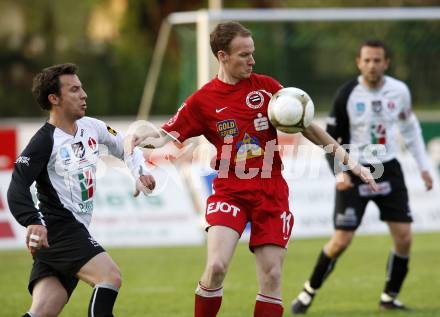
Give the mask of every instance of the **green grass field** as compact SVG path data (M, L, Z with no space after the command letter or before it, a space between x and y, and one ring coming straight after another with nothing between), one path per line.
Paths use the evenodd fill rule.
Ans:
M180 247L176 248L109 249L109 251L121 268L124 281L115 308L115 316L139 317L144 316L166 317L171 316L192 317L194 289L203 269L205 258L205 247ZM386 236L358 236L348 251L338 262L335 270L316 298L314 305L310 310L308 316L313 317L335 317L406 316L409 313L379 312L377 308L378 297L383 287L386 261L390 246L390 238ZM404 303L415 308L415 312L409 314L412 317L440 317L440 254L439 249L440 233L433 234L419 234L414 237L413 255L409 274L400 297ZM224 298L219 317L252 316L257 287L255 273L254 256L248 251L247 244L241 243L237 250L225 282ZM17 251L0 251L0 317L21 316L29 307L31 298L26 289L31 260L25 249ZM284 316L290 316L290 302L302 287L303 282L307 279L319 251L326 240L322 239L292 241L286 258L283 281L283 292L285 311ZM81 282L61 315L67 317L86 316L91 288Z

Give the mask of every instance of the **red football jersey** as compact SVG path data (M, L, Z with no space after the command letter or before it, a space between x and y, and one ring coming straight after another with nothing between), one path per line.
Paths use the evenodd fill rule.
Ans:
M256 176L256 170L263 178L281 174L281 160L278 150L276 129L269 122L267 112L268 103L272 95L283 87L280 83L270 77L252 73L249 78L232 85L222 82L216 77L194 93L184 102L177 112L167 123L162 126L163 130L176 136L180 142L195 136L203 135L217 148L216 167L219 172L219 177L227 177L227 173L234 172L239 178L251 178Z

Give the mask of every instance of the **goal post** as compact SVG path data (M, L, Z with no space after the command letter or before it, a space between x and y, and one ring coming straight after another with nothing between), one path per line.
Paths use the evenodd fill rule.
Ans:
M216 73L216 62L209 45L209 34L212 28L220 21L233 20L258 25L263 24L272 26L264 28L258 32L267 36L262 41L278 40L288 47L284 55L276 51L284 47L268 50L275 55L280 55L286 62L290 61L287 55L297 53L299 49L312 45L314 47L313 54L318 63L324 64L323 54L333 54L328 60L339 56L334 47L326 53L314 42L325 41L325 31L329 38L337 38L336 32L347 33L346 28L352 28L353 37L359 42L366 36L386 35L395 40L398 45L408 45L402 49L411 51L410 43L405 43L408 38L403 29L411 31L412 23L423 23L430 32L422 42L424 46L430 39L429 58L436 56L440 53L440 36L438 30L440 19L440 7L382 8L330 8L308 9L240 9L204 10L185 12L178 12L170 14L162 23L144 88L138 114L138 119L146 119L150 113L166 50L173 28L183 25L195 25L196 38L196 46L193 52L197 67L197 87L201 87L205 83ZM397 63L397 72L404 74L418 70L422 64L429 77L428 82L432 84L439 74L434 74L438 66L431 67L422 63L426 62L421 55L421 61L414 61L415 65L408 67L400 65L401 61ZM354 55L349 56L353 52L353 43L347 43L347 47L340 48L340 56L348 58L345 63L353 63ZM437 91L433 88L426 93L420 91L416 89L416 93L427 98L421 103L430 103ZM315 27L319 28L307 39L307 28ZM413 74L411 78L416 85L422 74ZM319 65L325 70L332 72L332 65ZM386 34L381 34L381 22L386 28ZM404 61L411 56L411 52L402 57L398 57ZM306 46L297 45L301 40L308 41ZM316 80L317 85L326 85L325 81ZM289 32L294 34L298 39L289 38ZM285 31L287 35L278 34L277 30ZM257 51L261 49L261 43L257 42ZM285 67L281 71L288 72L290 67ZM274 30L274 34L270 35L268 29ZM368 31L370 27L374 32L370 35ZM331 93L329 89L322 94ZM284 25L275 28L275 24ZM302 59L297 54L294 58ZM279 62L281 69L284 63ZM342 52L345 48L348 53ZM301 54L307 54L306 50Z

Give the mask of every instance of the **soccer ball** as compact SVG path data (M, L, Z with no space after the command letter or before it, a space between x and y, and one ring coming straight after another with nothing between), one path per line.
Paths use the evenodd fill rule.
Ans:
M292 87L288 87L280 90L271 97L268 106L268 116L270 121L275 128L286 133L294 133L301 132L309 126L314 116L314 105L309 95L304 91L298 88Z

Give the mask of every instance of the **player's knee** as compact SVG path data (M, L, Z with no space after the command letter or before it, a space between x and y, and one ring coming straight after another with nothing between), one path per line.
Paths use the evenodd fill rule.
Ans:
M110 272L110 276L109 276L111 284L117 288L119 289L122 285L122 278L120 270L117 268Z
M411 247L412 241L412 235L409 233L405 233L398 235L396 238L395 245L396 243L396 251L401 254L405 254L408 253Z
M403 245L409 248L411 246L412 242L412 238L411 234L406 234L402 236L401 241L402 245Z
M264 280L266 285L266 287L273 288L277 288L279 284L280 286L281 280L281 268L277 267L278 266L273 266L264 272L265 276Z
M343 239L340 238L336 239L332 239L327 245L325 250L327 255L332 258L338 257L340 255L347 249L351 242L351 239L347 238L348 239Z
M58 313L50 312L46 313L48 314L42 315L42 316L51 317L57 317L58 315ZM40 315L37 314L37 316L40 316Z
M108 284L109 284L119 289L122 285L122 278L121 273L118 267L117 266L113 266L108 269L103 277L102 281L98 282L97 284L101 283Z
M351 243L351 239L344 239L336 242L336 246L337 250L342 252L346 250Z
M43 303L43 304L36 307L32 309L31 310L33 314L33 316L42 317L57 317L59 313L59 310L48 303L46 304Z
M212 261L212 262L208 264L207 269L209 273L213 278L218 279L223 279L227 272L227 266L224 262L220 260L215 260L217 261Z

